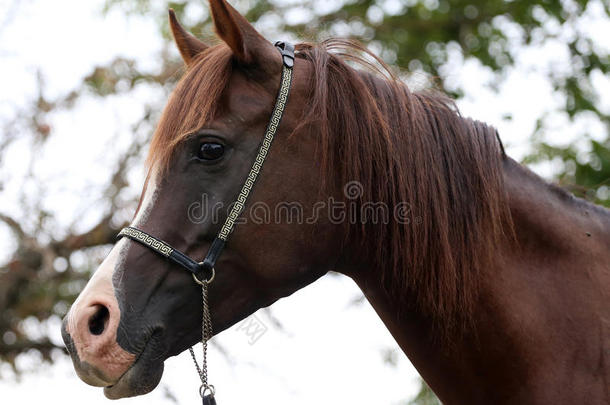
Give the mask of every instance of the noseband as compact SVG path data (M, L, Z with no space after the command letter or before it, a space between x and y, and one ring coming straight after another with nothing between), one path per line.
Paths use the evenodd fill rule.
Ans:
M202 368L199 367L192 348L190 350L202 383L199 391L204 404L216 404L214 397L214 387L207 382L207 341L212 335L207 293L208 287L215 277L215 265L223 250L229 236L234 228L236 220L242 212L252 189L261 170L281 121L288 99L292 78L292 69L294 65L294 45L278 41L274 45L282 55L282 65L281 85L275 103L273 111L255 160L241 189L222 227L210 247L203 261L197 261L163 241L137 228L130 226L123 228L118 234L117 238L126 237L141 244L182 267L191 273L195 281L202 287L203 309L202 331L203 357Z

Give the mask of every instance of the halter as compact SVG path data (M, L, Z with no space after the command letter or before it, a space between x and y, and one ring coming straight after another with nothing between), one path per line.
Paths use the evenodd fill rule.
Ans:
M131 226L123 228L116 238L126 237L141 244L182 267L191 273L196 283L202 286L203 310L202 332L203 354L203 363L200 369L191 347L190 350L202 383L200 391L204 404L215 404L214 395L214 387L207 382L207 369L206 358L207 342L212 335L207 294L208 285L215 279L215 265L222 252L227 241L234 228L236 220L242 212L267 156L287 103L292 79L292 69L294 65L294 45L279 41L274 44L281 54L283 63L280 88L275 103L273 111L255 160L239 193L222 227L210 247L203 261L197 261L163 241L141 230Z

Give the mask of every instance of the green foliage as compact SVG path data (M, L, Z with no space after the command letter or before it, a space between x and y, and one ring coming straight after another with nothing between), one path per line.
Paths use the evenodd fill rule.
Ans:
M586 152L572 144L566 147L558 147L542 142L536 144L536 152L525 158L525 163L538 163L546 161L557 162L560 167L557 173L558 182L577 196L588 200L592 202L610 207L610 137L603 142L588 139Z
M422 380L421 380L419 392L415 398L408 402L408 405L442 405L439 399L435 395L429 386Z

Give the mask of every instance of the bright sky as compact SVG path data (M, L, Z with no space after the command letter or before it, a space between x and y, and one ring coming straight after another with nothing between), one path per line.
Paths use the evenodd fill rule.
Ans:
M328 276L309 287L273 305L273 314L285 327L286 333L276 328L265 312L255 314L269 330L252 346L244 332L234 327L214 338L228 353L231 361L212 347L210 363L211 380L217 387L219 402L223 404L309 404L314 403L397 404L412 396L417 390L415 371L404 355L398 352L395 368L383 362L384 354L398 347L368 304L350 305L361 295L352 281L343 277ZM77 86L95 65L108 62L118 55L137 59L140 66L155 66L155 56L162 46L155 21L125 16L115 10L106 16L100 14L102 1L54 0L0 1L0 121L35 97L37 69L44 75L48 97L63 94ZM77 219L84 230L98 218L94 215L79 215L99 198L95 190L105 183L113 164L112 157L129 145L129 125L138 120L146 103L165 97L159 89L139 88L127 96L112 96L101 100L87 96L71 112L52 114L53 134L33 169L46 187L45 208L57 212L59 224L68 224ZM497 125L510 154L519 160L529 150L527 141L538 117L561 101L561 95L554 94L543 75L550 64L568 64L559 39L534 49L524 48L518 55L518 68L511 71L497 95L484 86L492 80L489 73L473 61L463 64L456 55L450 80L468 89L467 96L459 104L464 114ZM87 386L76 377L68 360L60 356L54 366L40 366L34 356L23 356L18 363L29 371L17 380L7 366L0 366L0 395L4 403L108 404L100 389ZM197 377L188 352L166 362L166 370L159 388L147 396L122 401L126 404L170 404L172 395L180 403L197 403ZM20 182L29 147L25 140L17 142L4 162L11 170L9 181L0 195L0 207L10 213L20 213L20 202L13 197L22 189L32 193L39 192L31 185ZM574 139L577 129L587 128L594 138L604 138L606 130L595 121L585 117L572 124L560 116L553 115L554 127L553 141L561 143ZM610 50L610 29L594 7L582 26L603 50ZM610 115L610 79L600 74L595 79L595 88L603 97L600 102L601 109ZM59 325L57 319L46 325L55 341L60 342ZM131 193L137 193L142 182L142 173L135 171ZM5 228L0 227L0 241L10 246ZM546 176L553 171L548 165L535 168ZM501 119L507 112L512 114L513 121Z

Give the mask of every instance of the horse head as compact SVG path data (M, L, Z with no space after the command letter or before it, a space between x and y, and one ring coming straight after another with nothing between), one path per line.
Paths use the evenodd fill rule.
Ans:
M148 160L148 175L132 225L163 240L192 257L203 257L214 239L254 160L270 117L280 83L283 62L282 55L224 0L211 1L211 10L216 31L223 43L210 47L184 30L170 10L170 25L177 45L186 65L186 72L170 98L152 140ZM201 339L201 316L200 291L190 275L140 244L126 238L117 242L81 293L64 320L63 335L78 374L86 383L103 387L109 399L143 394L153 390L160 380L165 358L178 354ZM329 270L338 257L340 242L337 227L329 221L282 221L272 218L284 202L296 202L300 217L311 216L315 198L321 188L311 126L300 126L299 118L308 96L308 76L311 71L303 60L297 60L290 98L263 171L252 193L265 223L247 219L238 225L216 267L216 276L209 296L214 332L218 333L258 310L312 282Z

